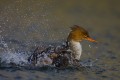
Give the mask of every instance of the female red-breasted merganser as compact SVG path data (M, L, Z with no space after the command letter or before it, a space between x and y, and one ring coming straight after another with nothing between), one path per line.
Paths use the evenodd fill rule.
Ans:
M97 42L94 39L90 38L90 37L87 31L81 27L76 25L75 24L72 28L71 26L71 30L72 30L68 36L67 41L68 45L67 43L67 46L61 47L57 49L55 48L57 47L49 47L42 51L40 49L42 48L36 48L36 49L33 54L29 57L28 61L35 66L39 66L37 65L41 66L50 65L55 65L57 67L65 67L69 65L69 60L73 60L78 61L80 60L80 57L82 52L82 48L80 42L83 40L87 40L91 42ZM71 52L69 52L68 47L73 51ZM71 53L72 55L72 56L70 55Z
M67 39L68 45L72 51L72 55L74 59L79 60L80 60L80 58L82 51L82 47L80 43L82 40L87 40L91 42L96 42L94 39L90 38L90 37L88 33L84 28L80 27L81 26L73 25L75 26L71 27L71 31L72 30L69 35Z

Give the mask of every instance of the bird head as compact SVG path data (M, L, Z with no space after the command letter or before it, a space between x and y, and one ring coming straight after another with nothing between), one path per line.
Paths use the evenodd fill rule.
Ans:
M71 40L78 41L78 42L83 40L87 40L91 42L98 42L96 40L92 39L89 35L89 34L85 29L80 26L76 25L75 24L72 28L71 26L71 31L67 39L69 42Z

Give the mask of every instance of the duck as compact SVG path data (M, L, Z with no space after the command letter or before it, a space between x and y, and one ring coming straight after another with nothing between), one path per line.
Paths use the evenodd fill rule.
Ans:
M83 27L76 25L75 25L71 27L70 26L71 30L67 38L67 45L70 49L72 52L72 54L71 54L74 60L79 61L82 53L82 47L81 43L84 39L85 40L92 42L97 42L97 41L90 37L88 31L83 28Z
M69 64L73 64L75 59L75 61L80 61L80 59L82 52L82 48L81 43L83 40L87 40L91 42L98 42L90 37L88 32L83 27L76 25L75 25L71 27L71 30L67 38L66 44L59 46L55 47L53 46L49 46L46 48L42 49L41 47L37 47L28 59L28 63L29 61L31 65L32 64L35 66L39 66L54 65L56 67L61 68L59 69L67 67ZM73 59L73 63L72 61Z

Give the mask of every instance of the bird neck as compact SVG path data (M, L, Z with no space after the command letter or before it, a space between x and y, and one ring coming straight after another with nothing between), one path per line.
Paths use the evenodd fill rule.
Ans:
M80 43L81 42L79 42L72 40L70 42L69 40L69 45L71 50L72 50L74 58L78 60L79 60L82 52L82 47Z

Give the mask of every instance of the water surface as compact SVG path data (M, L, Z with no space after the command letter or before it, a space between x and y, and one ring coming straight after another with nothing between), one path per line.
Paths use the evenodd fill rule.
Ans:
M120 31L120 8L119 10L120 4L119 6L120 1L118 0L104 0L97 2L99 1L93 0L89 1L89 0L86 1L82 0L65 0L67 1L61 0L60 1L54 0L19 0L0 0L0 55L4 60L9 62L11 56L13 57L13 61L15 61L19 63L20 59L22 61L26 61L26 59L37 46L60 45L67 40L66 39L66 38L70 30L69 27L73 26L74 25L79 25L83 27L89 31L91 37L92 37L98 41L100 43L96 44L85 41L82 42L83 49L83 53L81 59L84 65L86 63L84 62L90 63L91 68L87 68L88 70L87 72L86 69L81 70L71 69L67 69L58 71L55 69L48 69L44 70L38 69L33 69L19 68L21 69L14 67L10 68L2 67L0 69L0 80L119 80L120 78L120 61L119 57L120 57L119 51L120 43L120 35L119 37Z

